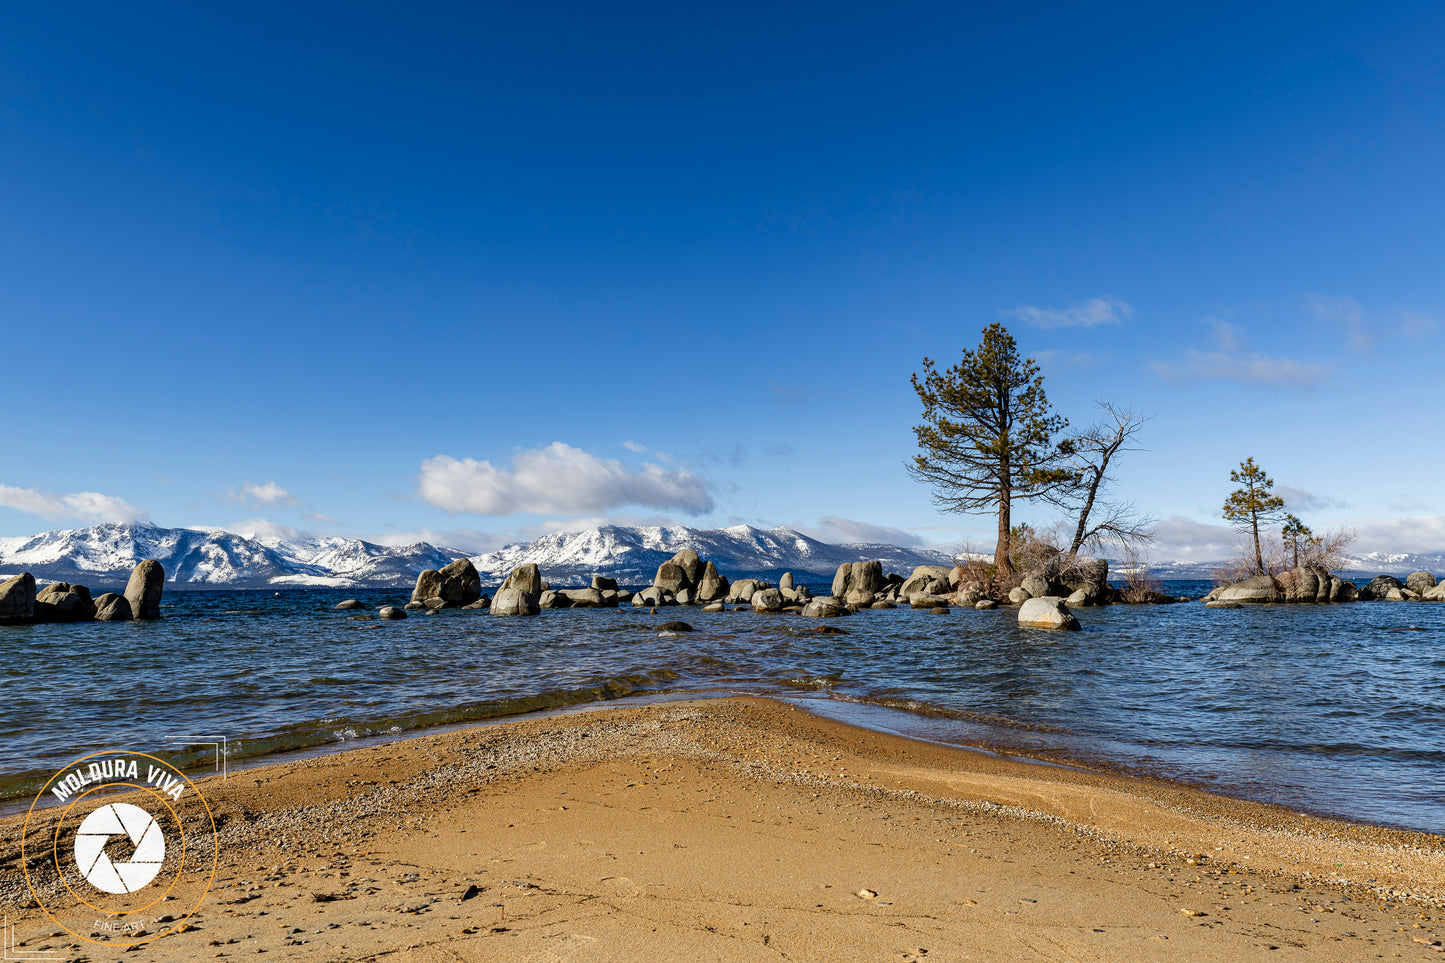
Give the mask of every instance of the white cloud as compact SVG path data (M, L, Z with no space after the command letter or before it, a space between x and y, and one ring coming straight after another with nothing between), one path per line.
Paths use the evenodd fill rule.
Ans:
M1192 349L1186 352L1185 360L1181 362L1151 361L1151 367L1164 380L1176 383L1219 380L1255 385L1279 385L1313 387L1327 381L1333 369L1331 365L1305 362L1284 358L1272 358L1258 354L1240 355L1223 352L1203 352Z
M117 497L95 492L57 493L0 485L0 505L50 520L72 519L86 521L134 522L146 518L147 513Z
M1358 539L1349 550L1351 554L1374 552L1428 554L1445 554L1445 514L1404 516L1395 518L1354 520L1346 524L1358 534Z
M277 506L294 507L301 504L290 492L270 480L262 484L247 482L242 485L240 490L227 493L227 501L238 504L256 507L265 506Z
M1090 327L1107 324L1120 324L1123 319L1132 316L1132 307L1121 299L1110 297L1099 297L1080 302L1074 302L1065 308L1026 306L1000 311L1007 317L1011 317L1037 327L1048 329L1066 327Z
M1320 320L1341 325L1349 332L1352 346L1357 350L1367 350L1372 346L1373 338L1367 331L1365 313L1359 302L1355 298L1331 296L1316 294L1305 294L1306 308Z
M601 512L627 505L676 510L696 514L711 510L714 504L707 481L687 472L647 463L636 472L615 460L605 460L559 441L543 448L519 452L513 456L510 468L494 467L490 462L439 455L422 462L417 492L425 502L453 514L464 513L498 516L531 513L570 515Z
M1427 337L1435 332L1439 326L1438 322L1433 316L1420 312L1404 308L1401 312L1401 332L1407 336L1417 338Z
M1239 352L1242 347L1242 340L1233 323L1212 316L1204 320L1210 324L1213 330L1214 339L1220 351L1231 354Z
M1343 501L1335 498L1282 484L1277 484L1274 489L1275 493L1284 499L1286 510L1294 513L1346 508L1347 504Z
M647 446L633 440L627 440L623 442L623 447L635 453L644 453L648 451Z
M889 544L906 547L918 547L925 544L922 538L902 528L878 525L837 516L824 516L819 518L816 525L793 524L796 530L824 542L845 544L858 543L874 543Z
M1160 561L1207 562L1224 560L1235 556L1239 535L1230 527L1223 524L1202 523L1177 515L1155 522L1155 537L1145 548L1149 558Z

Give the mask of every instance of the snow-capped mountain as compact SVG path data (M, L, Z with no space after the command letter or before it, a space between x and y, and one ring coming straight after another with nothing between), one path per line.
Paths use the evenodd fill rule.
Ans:
M28 570L42 581L63 581L83 584L95 591L123 586L137 561L148 558L160 561L171 585L200 589L266 588L275 586L410 587L421 570L443 566L466 553L450 552L423 543L402 547L383 546L355 539L325 538L265 542L228 532L161 528L146 524L104 524L78 529L46 532L29 538L0 539L0 578Z
M484 582L501 580L518 565L534 562L553 586L584 584L595 574L614 577L623 585L645 585L651 581L659 565L680 550L690 548L728 577L777 575L785 571L830 580L840 563L879 559L886 570L906 574L919 565L954 564L949 556L933 551L878 544L837 545L821 542L784 526L767 531L742 525L723 529L706 530L683 526L640 527L604 526L577 532L557 532L472 558Z

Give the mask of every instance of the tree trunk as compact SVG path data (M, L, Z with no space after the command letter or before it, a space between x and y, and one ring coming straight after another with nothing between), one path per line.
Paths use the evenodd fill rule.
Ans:
M1094 478L1089 487L1087 498L1080 512L1073 541L1069 551L1069 555L1077 555L1082 548L1086 532L1087 522L1092 510L1096 497L1098 489L1103 477L1102 469Z
M1009 556L1011 548L1011 494L1006 488L1000 491L998 534L994 559L998 578L1005 578L1012 574L1012 568Z
M1263 563L1258 523L1258 516L1254 515L1252 518L1254 545L1256 552L1256 565L1258 574L1265 574L1265 568Z

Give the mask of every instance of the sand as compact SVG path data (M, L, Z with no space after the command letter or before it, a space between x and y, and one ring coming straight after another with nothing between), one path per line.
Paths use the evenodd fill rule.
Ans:
M220 827L216 880L184 932L154 921L145 935L166 934L131 951L84 942L59 929L30 900L17 861L20 820L5 819L0 886L17 953L53 953L52 959L226 959L602 961L623 960L1057 960L1062 961L1443 959L1445 839L1319 819L1157 783L991 756L852 728L771 700L726 698L608 709L427 736L198 780Z

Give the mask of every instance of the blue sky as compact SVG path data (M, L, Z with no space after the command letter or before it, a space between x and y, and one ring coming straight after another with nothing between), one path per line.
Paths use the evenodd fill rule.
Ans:
M999 320L1040 363L1054 407L1081 427L1100 398L1153 416L1119 471L1119 491L1161 520L1158 558L1227 555L1220 511L1232 466L1253 455L1311 525L1356 527L1362 549L1445 550L1439 345L1445 336L1445 6L1277 5L727 5L255 5L220 11L181 5L0 6L0 327L5 335L6 456L0 460L0 536L137 516L165 525L427 539L477 551L553 528L610 520L796 526L828 538L992 546L990 518L941 515L905 470L920 409L908 380L926 354L947 365Z

